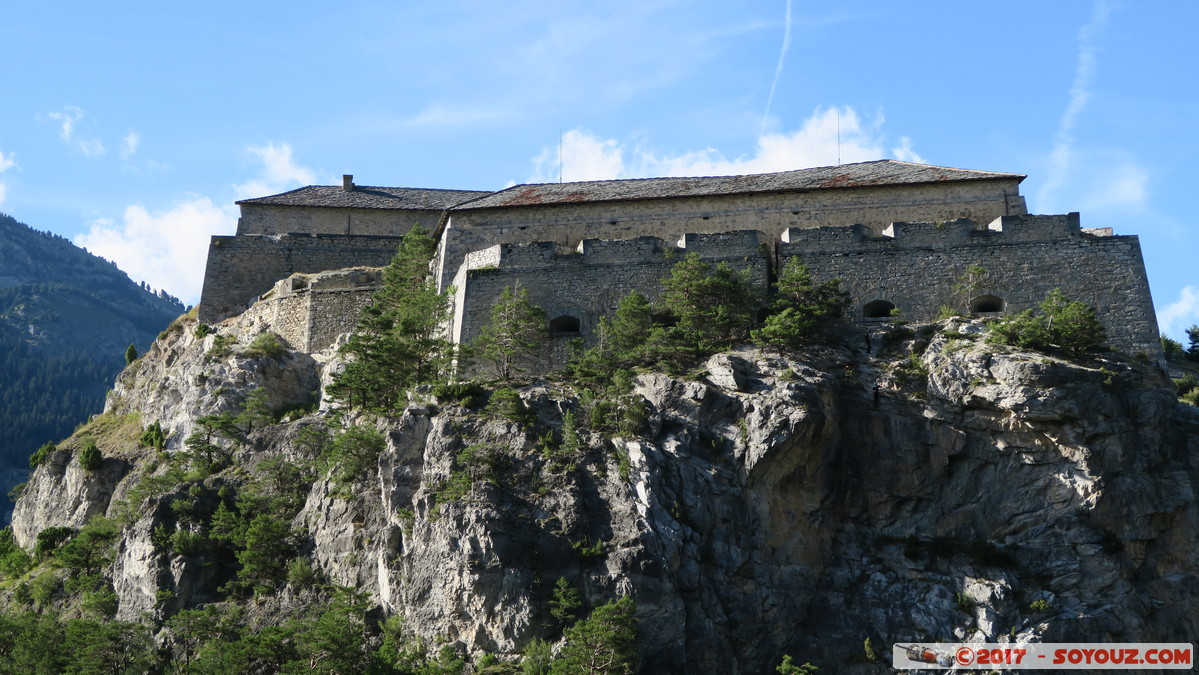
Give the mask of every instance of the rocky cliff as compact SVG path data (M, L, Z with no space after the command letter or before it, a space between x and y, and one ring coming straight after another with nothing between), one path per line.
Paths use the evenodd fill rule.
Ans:
M778 354L748 348L712 357L692 380L642 373L633 385L648 414L638 433L601 432L591 395L548 380L519 391L528 410L472 407L471 395L421 392L398 418L368 419L336 411L320 393L339 363L333 351L311 354L270 348L269 325L229 319L210 334L184 319L120 376L102 417L67 441L35 471L13 517L15 541L30 550L46 527L80 527L104 513L120 526L102 575L113 584L116 618L160 623L180 609L236 600L261 624L279 622L327 583L364 591L377 617L399 615L412 636L477 656L485 652L513 661L532 638L561 639L561 623L551 610L558 578L579 591L586 608L626 595L636 601L641 673L771 673L785 652L834 672L890 672L890 644L909 641L1186 641L1199 634L1197 473L1199 410L1177 402L1158 366L1105 357L1083 365L986 343L978 323L879 329L870 340L848 337L844 347ZM232 512L247 520L267 512L287 521L272 555L312 574L249 575L250 558L220 539ZM80 445L88 434L98 439L104 463L90 472L80 465ZM138 435L155 421L168 433L164 451L143 447ZM51 602L68 609L75 600L60 590ZM186 649L163 631L158 641L177 651ZM269 423L264 410L287 415Z

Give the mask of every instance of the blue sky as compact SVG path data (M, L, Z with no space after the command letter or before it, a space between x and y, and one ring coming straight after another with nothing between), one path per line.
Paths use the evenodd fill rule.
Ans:
M341 3L273 2L141 3L8 3L0 12L0 210L38 229L58 232L189 303L197 301L209 235L234 231L237 199L279 192L306 184L335 184L347 172L361 185L495 189L522 182L771 171L890 157L939 165L1029 174L1021 189L1034 213L1082 212L1082 224L1140 236L1162 329L1178 339L1199 317L1198 238L1190 204L1199 156L1199 77L1191 44L1199 19L1199 3L1074 0L1004 3L767 1L736 3L689 0L510 2L347 2Z

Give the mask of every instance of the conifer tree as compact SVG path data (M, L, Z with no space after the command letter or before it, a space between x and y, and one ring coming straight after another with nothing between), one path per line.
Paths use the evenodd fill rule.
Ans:
M437 292L428 266L437 245L427 231L415 226L403 238L394 257L383 273L383 285L363 312L354 334L342 351L353 358L329 389L333 396L354 406L377 410L390 410L402 405L406 391L415 385L435 382L445 375L452 357L452 344L444 337L444 326L448 317L449 295Z
M714 268L701 260L697 253L690 253L673 266L670 276L664 280L663 304L677 319L672 335L680 348L699 353L708 353L717 351L747 337L758 305L758 300L745 274L736 270L726 262L722 262Z
M503 380L509 380L521 370L520 361L536 355L543 345L547 337L547 332L544 311L531 303L527 290L519 286L519 281L513 286L505 287L491 312L489 324L484 326L475 342L479 355L493 363L497 376Z
M796 347L815 330L821 322L840 316L849 302L848 294L841 289L839 280L835 279L814 285L808 267L797 258L790 258L784 265L776 285L776 294L771 304L772 314L767 317L762 328L751 332L754 341L780 347Z

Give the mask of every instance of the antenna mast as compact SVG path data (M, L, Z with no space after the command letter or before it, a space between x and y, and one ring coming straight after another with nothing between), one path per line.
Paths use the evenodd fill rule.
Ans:
M840 130L840 125L839 108L836 109L837 133L837 165L839 166L841 163L841 153Z
M559 159L559 183L561 184L563 181L564 166L563 163L563 133L560 127Z

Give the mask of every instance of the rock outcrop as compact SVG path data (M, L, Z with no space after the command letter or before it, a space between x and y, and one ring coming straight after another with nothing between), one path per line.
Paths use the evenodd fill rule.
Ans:
M819 348L781 355L748 348L712 357L699 380L641 373L633 388L649 413L641 434L603 434L580 425L581 450L565 450L563 416L586 420L589 403L567 385L543 381L520 390L533 415L507 420L421 391L399 417L370 420L341 414L339 425L376 432L382 443L358 472L328 446L336 411L320 400L321 377L338 362L335 353L246 355L247 344L270 326L240 326L230 320L202 339L186 321L121 376L109 401L107 415L139 414L142 426L157 421L170 432L165 455L133 447L102 472L84 472L66 449L36 470L14 517L16 540L28 548L48 525L80 526L95 512L124 518L110 574L121 618L162 620L179 609L221 600L233 570L215 568L210 555L156 544L155 531L204 531L231 496L282 484L278 464L316 467L301 487L288 525L296 538L291 554L330 583L354 587L428 643L447 641L470 653L490 652L512 661L533 637L559 640L561 624L549 611L555 581L564 577L590 607L627 594L637 602L642 673L770 672L785 652L835 672L890 672L889 645L909 641L1185 641L1199 632L1196 478L1199 453L1199 411L1177 402L1157 366L1104 357L1086 366L986 343L970 322L922 329L890 328L874 336L875 349ZM258 387L269 392L269 408L299 410L276 424L245 424L243 437L220 441L230 454L229 464L149 490L206 415L239 411ZM307 592L295 579L249 602L263 623L285 615Z

